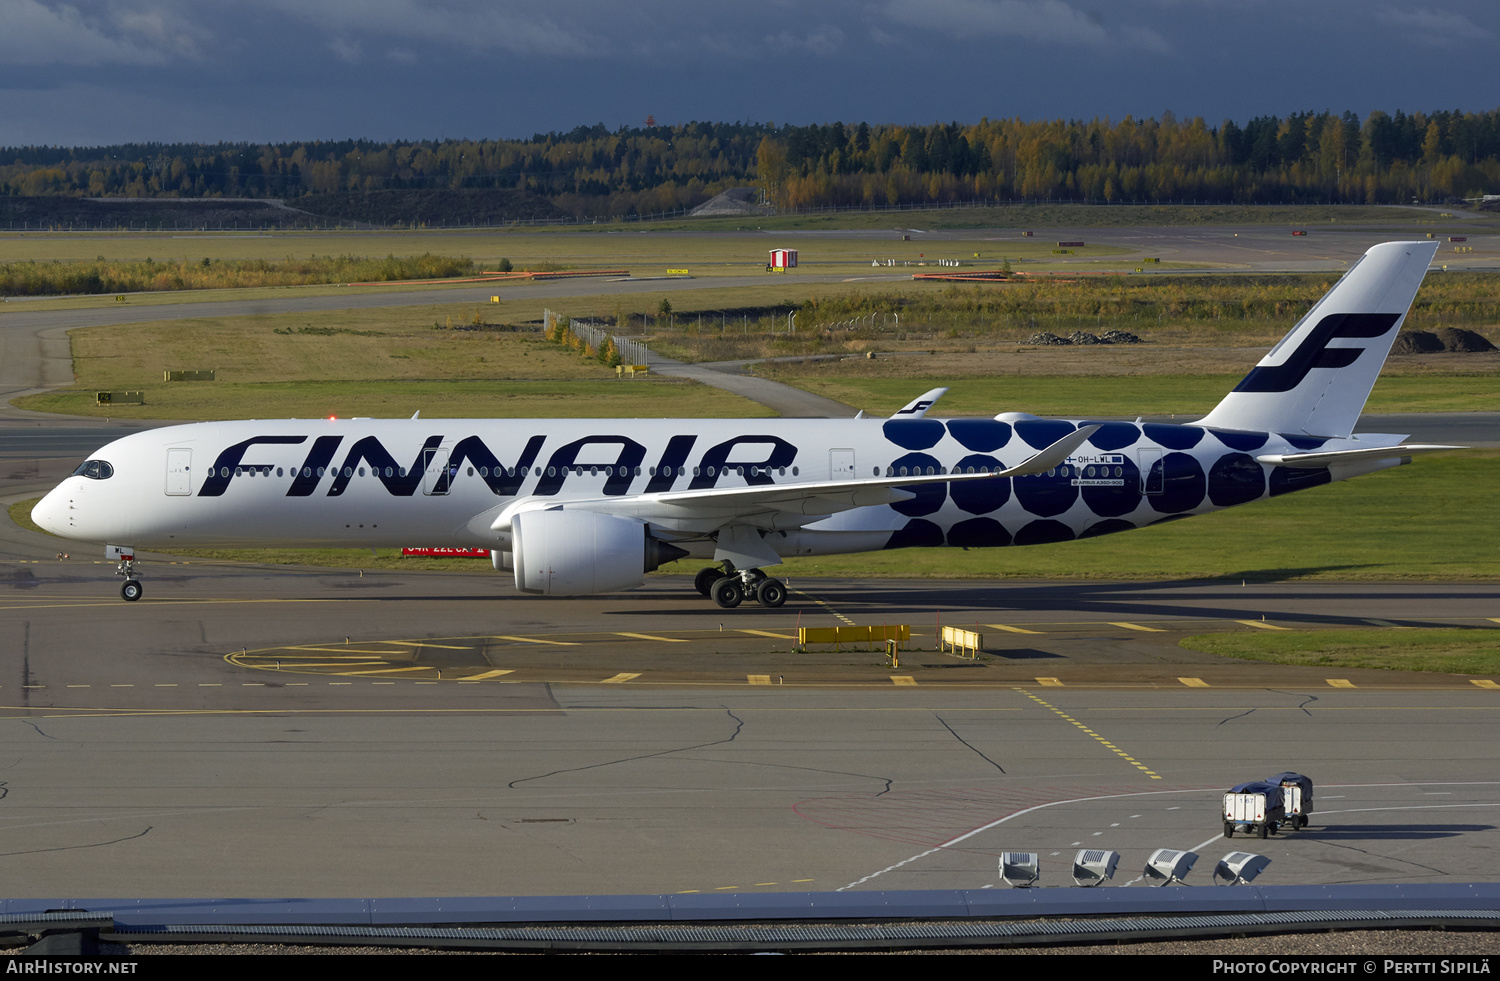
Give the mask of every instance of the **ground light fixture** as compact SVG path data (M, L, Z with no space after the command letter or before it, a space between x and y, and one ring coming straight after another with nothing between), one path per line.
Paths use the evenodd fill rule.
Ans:
M1193 867L1198 857L1197 853L1163 848L1154 851L1143 870L1147 881L1155 885L1164 886L1172 882L1181 882Z
M1264 856L1251 853L1235 851L1227 854L1217 863L1213 876L1215 881L1225 885L1247 884L1258 876L1260 872L1270 864L1270 859Z
M1097 886L1112 878L1120 860L1119 852L1094 849L1081 849L1076 854L1073 864L1073 878L1076 885L1083 886Z
M1028 888L1038 884L1040 877L1039 853L1002 852L999 861L1000 880L1011 886L1021 888Z

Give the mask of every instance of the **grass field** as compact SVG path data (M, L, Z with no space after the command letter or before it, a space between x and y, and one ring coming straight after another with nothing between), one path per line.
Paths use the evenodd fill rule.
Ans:
M858 212L850 211L749 218L720 218L648 223L652 229L712 229L735 230L751 225L769 230L876 229L907 226L923 229L1018 229L1162 226L1282 225L1303 228L1341 224L1440 225L1474 225L1474 221L1438 220L1439 209L1350 205L1108 205L1086 204L1020 204L991 207Z
M1193 415L1209 410L1280 335L1300 307L1274 292L1271 314L1287 306L1282 320L1261 312L1249 320L1207 316L1160 326L1116 313L1085 316L1080 322L1099 332L1115 325L1140 330L1145 345L1017 346L1013 319L1027 317L1028 303L1085 309L1092 294L1068 288L1036 294L1019 287L1019 315L993 312L994 297L938 283L810 284L799 288L781 280L761 286L566 298L530 298L526 286L497 287L500 304L467 303L153 322L72 330L76 388L20 400L24 408L75 414L190 419L357 414L552 415L563 398L599 394L587 411L593 415L753 416L761 411L732 397L704 391L689 396L657 377L621 391L611 370L545 343L535 332L543 307L606 323L624 320L633 336L649 325L653 348L699 360L878 351L877 358L760 365L765 375L872 412L889 413L930 387L952 386L940 410L947 415L980 415L1012 410L1065 415ZM1371 411L1483 411L1500 409L1500 354L1392 357L1371 399ZM855 333L814 329L821 321L845 317L868 302L902 327ZM1164 283L1175 303L1230 303L1236 295L1223 282ZM758 334L785 314L735 316L721 311L782 309L800 305L799 323L809 326L795 336ZM1474 277L1450 288L1450 303L1484 309L1496 277ZM147 405L96 407L93 392L144 389ZM163 369L215 368L219 382L163 384ZM925 323L926 310L965 326L940 330ZM1260 297L1273 287L1247 284L1248 296ZM670 319L656 315L663 300L674 306Z
M34 410L118 419L163 419L202 421L250 418L299 418L340 417L407 418L419 410L425 418L714 418L771 416L772 411L746 399L686 380L662 378L617 381L612 375L606 380L574 381L429 381L290 382L250 384L184 383L153 388L142 405L97 405L92 392L61 392L15 400L17 405Z
M0 263L11 262L176 260L281 260L328 256L462 256L492 270L505 257L517 270L552 268L629 268L633 273L661 275L669 268L688 268L692 274L763 273L769 249L786 245L756 229L723 231L707 235L679 235L653 225L630 228L508 231L280 232L262 234L82 233L0 233ZM1004 260L1055 263L1055 242L1016 234L1003 242L986 235L968 239L902 241L905 230L890 222L880 227L889 234L822 238L802 244L803 257L799 269L868 272L872 260L929 261L954 258L992 269ZM1132 250L1090 244L1074 251L1073 260L1125 255ZM796 279L796 271L779 278Z
M1488 676L1500 672L1500 630L1489 628L1462 629L1347 629L1266 633L1258 631L1202 634L1184 638L1179 645L1187 649L1241 659L1280 664L1335 668L1353 668L1437 672Z
M429 417L587 417L754 416L771 414L764 407L716 389L662 376L620 382L612 369L549 344L535 331L508 330L493 306L457 305L156 322L72 331L76 387L19 399L16 404L33 410L121 418L193 420L338 416L406 417L419 410ZM94 393L106 390L145 390L146 404L97 406ZM166 369L213 368L218 381L163 383L162 371ZM525 303L528 312L539 317L540 307Z
M979 549L913 549L789 560L774 571L795 583L799 577L1219 581L1368 580L1491 581L1500 579L1500 532L1488 517L1492 510L1490 490L1500 451L1469 451L1423 458L1414 465L1194 518L1095 539L1017 548ZM401 558L393 549L372 556L369 550L216 550L180 553L204 558L353 568L448 569L483 571L489 567L473 560ZM693 575L703 563L697 561L664 565L662 575ZM11 508L12 518L27 515L34 500Z
M1500 224L1500 218L1488 214L1441 220L1433 209L1366 206L1151 206L1058 204L884 212L844 212L766 217L696 219L667 222L620 222L582 226L467 230L212 232L0 232L0 263L103 260L299 259L317 256L414 256L426 253L467 257L490 269L504 257L520 269L551 265L572 268L629 268L638 274L660 275L670 268L686 268L699 275L763 270L769 248L790 244L767 237L779 231L856 231L865 235L821 238L804 243L801 267L810 271L868 272L872 259L956 259L992 268L1004 260L1038 263L1030 268L1078 268L1078 261L1140 253L1095 245L1086 246L1066 263L1058 263L1045 229L1156 226L1267 225L1306 228L1343 225L1382 226L1399 232L1472 232ZM1014 231L1014 236L901 240L914 229ZM1019 231L1036 229L1041 237L1023 239ZM1130 268L1129 262L1110 262L1108 268Z
M1004 411L1024 411L1039 415L1090 417L1174 416L1186 420L1208 413L1240 380L1242 375L1099 374L974 376L965 378L961 373L923 374L894 378L824 377L813 369L769 371L773 378L864 410L873 415L889 415L923 392L938 387L951 387L935 412L941 415L969 416L992 415ZM1500 376L1486 373L1470 375L1383 375L1377 383L1365 410L1375 413L1471 411L1500 411Z
M797 575L963 578L1280 581L1302 579L1339 581L1368 579L1485 580L1500 578L1500 530L1491 520L1491 489L1500 451L1467 451L1424 458L1413 465L1197 517L1096 539L1017 548L981 549L916 549L789 560L781 570L795 580Z

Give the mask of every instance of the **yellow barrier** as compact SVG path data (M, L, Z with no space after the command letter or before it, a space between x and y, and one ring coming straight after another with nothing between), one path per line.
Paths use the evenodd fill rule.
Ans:
M144 404L144 391L116 391L112 392L102 391L96 393L96 404L100 405L123 404Z
M649 373L649 365L631 365L621 364L616 366L617 377L622 377L626 375L633 376L637 374L645 375Z
M833 644L836 651L840 644L863 642L869 644L894 642L900 650L910 641L910 625L879 625L875 626L851 626L820 628L798 628L798 647L805 647L811 644Z
M941 649L946 652L951 649L952 653L976 659L979 651L983 646L983 635L975 631L946 626L941 628Z
M164 370L164 381L168 382L177 381L215 381L215 370Z

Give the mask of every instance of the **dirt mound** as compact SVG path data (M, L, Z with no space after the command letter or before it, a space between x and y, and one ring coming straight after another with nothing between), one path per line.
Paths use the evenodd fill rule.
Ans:
M1474 331L1458 328L1438 328L1432 331L1416 330L1404 331L1399 334L1393 347L1393 354L1426 354L1447 352L1460 353L1479 353L1497 350L1488 339Z
M1495 345L1482 335L1474 331L1458 328L1437 328L1431 332L1443 344L1444 350L1452 352L1473 353L1492 351L1496 350Z
M1400 331L1395 341L1391 353L1403 355L1436 353L1444 350L1443 343L1432 332L1421 330Z
M736 187L727 190L692 210L690 216L701 217L753 215L770 213L771 209L761 204L759 189L755 187Z
M1025 343L1031 345L1049 346L1080 345L1135 344L1141 343L1141 339L1136 335L1127 331L1115 330L1106 331L1102 336L1081 330L1075 330L1066 337L1061 337L1050 332L1041 332L1030 336Z

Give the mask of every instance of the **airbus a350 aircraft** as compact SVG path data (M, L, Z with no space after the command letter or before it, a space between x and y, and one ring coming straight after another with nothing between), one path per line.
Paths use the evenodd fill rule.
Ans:
M726 609L752 597L764 608L783 604L787 587L760 571L785 557L921 546L989 547L1056 542L1117 532L1240 504L1404 464L1416 453L1457 447L1402 444L1405 436L1351 433L1438 245L1429 241L1384 243L1371 248L1211 413L1191 425L1045 419L1013 411L988 419L928 419L925 413L947 389L931 391L885 420L291 420L191 424L135 434L104 446L33 508L33 521L56 535L101 543L119 564L126 601L143 595L133 556L137 547L386 547L425 543L486 548L522 591L560 597L632 589L663 562L690 556L718 563L699 572L695 587Z

